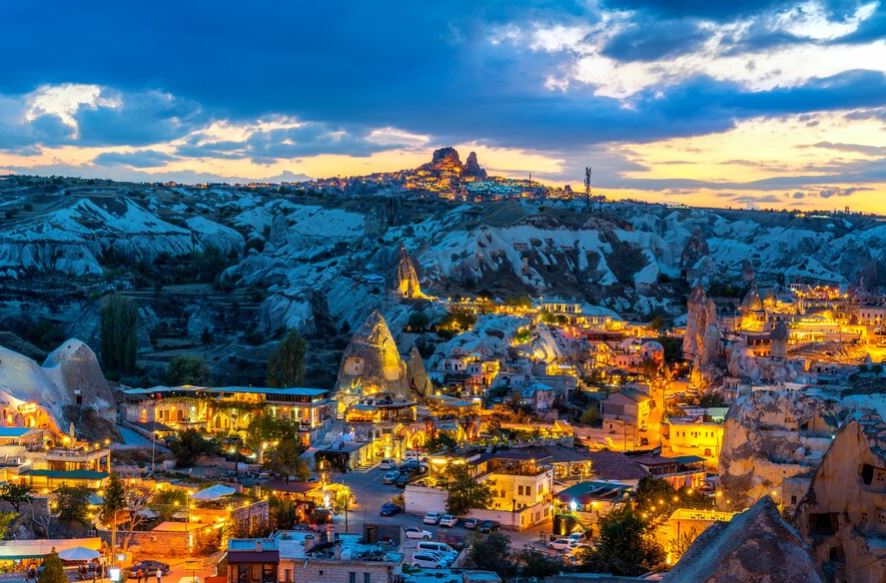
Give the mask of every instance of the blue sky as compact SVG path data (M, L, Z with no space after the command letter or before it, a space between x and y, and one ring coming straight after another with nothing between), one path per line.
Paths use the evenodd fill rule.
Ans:
M584 164L593 163L601 186L616 195L701 204L726 204L772 206L833 206L835 188L847 204L861 199L870 211L870 192L886 194L882 145L886 142L886 9L879 1L727 2L620 0L605 2L330 1L314 2L50 2L35 0L0 3L0 50L6 57L0 81L0 170L148 179L263 178L352 174L410 166L443 144L478 150L484 164L506 175L530 171L553 182L579 182Z

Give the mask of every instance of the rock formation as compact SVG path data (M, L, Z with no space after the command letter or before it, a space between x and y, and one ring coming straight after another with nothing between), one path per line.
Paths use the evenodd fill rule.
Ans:
M455 170L460 174L464 167L460 159L458 151L451 147L445 147L433 151L431 162L420 166L420 169L431 171L448 171Z
M400 298L411 299L419 299L425 297L421 290L420 284L417 272L406 248L401 245L399 253L399 259L396 270L396 293Z
M487 177L487 172L479 164L477 154L472 151L469 154L464 165L463 175L483 179Z
M360 328L353 336L343 355L336 385L340 411L364 397L385 393L395 398L411 399L407 375L406 365L402 360L392 334L382 314L375 309Z
M710 377L708 369L720 353L720 333L715 302L705 294L704 290L699 284L693 290L689 297L687 322L685 334L682 345L684 358L693 362L693 379L696 384L702 384L700 379Z
M728 523L718 522L707 528L692 544L675 566L662 578L665 583L695 582L700 583L822 583L824 579L812 560L801 537L781 516L777 507L769 497L764 497L746 511L736 516Z
M690 271L694 270L699 262L710 253L706 238L700 230L695 230L692 235L687 241L682 252L680 262L681 269L688 275Z
M10 350L0 347L0 400L5 412L4 421L13 418L11 425L31 425L65 433L71 422L79 422L78 416L84 409L91 409L98 418L112 425L116 417L116 405L109 385L102 372L95 354L86 344L76 339L69 339L47 356L42 366L31 359Z
M415 393L422 396L426 396L431 392L432 386L431 382L425 367L424 362L417 348L418 347L412 346L407 363L407 376L410 389Z
M770 334L771 348L771 357L774 359L779 359L784 360L787 355L787 343L789 336L789 329L787 325L784 321L779 321L775 326Z
M741 262L742 268L742 280L746 283L753 283L756 277L755 270L752 264L749 260L745 259Z
M830 443L830 436L844 413L843 407L800 392L786 391L758 391L737 400L731 407L724 423L723 438L718 466L720 482L723 495L717 500L722 508L743 508L775 489L780 489L785 479L808 473L817 466Z
M886 457L886 424L876 415L859 416L848 423L838 432L813 478L807 493L798 506L795 521L804 538L812 544L813 556L824 572L834 579L851 583L886 581L886 554L883 547L883 524L886 511Z

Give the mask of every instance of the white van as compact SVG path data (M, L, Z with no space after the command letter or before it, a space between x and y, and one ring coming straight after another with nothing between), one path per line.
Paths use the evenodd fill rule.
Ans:
M448 563L444 560L435 555L428 553L416 553L413 557L412 562L413 566L420 568L428 568L439 569L448 567Z
M453 561L458 556L458 552L456 551L446 543L434 541L421 541L416 546L417 551L425 551L439 553Z

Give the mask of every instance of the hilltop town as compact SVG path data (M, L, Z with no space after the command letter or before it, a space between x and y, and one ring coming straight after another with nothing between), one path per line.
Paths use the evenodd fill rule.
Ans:
M886 581L886 280L883 226L876 217L683 208L605 200L531 182L490 176L473 153L464 160L449 147L413 171L279 185L172 185L11 176L0 179L0 438L4 456L0 503L0 567L24 580L32 563L57 553L74 578L204 577L207 582L263 583L330 580L367 583L488 582L518 577L566 583L600 574L594 581Z

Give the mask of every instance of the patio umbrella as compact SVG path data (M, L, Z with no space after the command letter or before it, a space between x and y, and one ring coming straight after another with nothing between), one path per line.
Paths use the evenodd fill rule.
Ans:
M97 551L80 546L69 548L58 553L60 559L67 561L88 561L100 558L102 554Z

